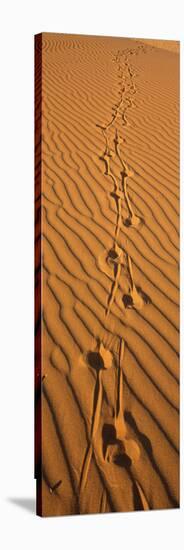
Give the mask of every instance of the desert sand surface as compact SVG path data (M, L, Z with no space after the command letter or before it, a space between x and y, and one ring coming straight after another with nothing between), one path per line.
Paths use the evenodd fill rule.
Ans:
M120 38L42 33L36 40L36 48L41 56L42 82L37 78L36 118L41 123L41 148L36 144L37 159L41 161L41 196L37 194L38 214L41 206L42 288L41 436L40 467L38 478L38 514L45 516L169 509L179 507L179 64L178 43L167 49L161 40L156 47L150 41Z
M161 49L165 49L169 51L175 52L179 54L180 52L180 43L179 41L167 40L149 39L141 39L141 41L139 42L149 45L153 45L151 46L157 47ZM137 42L139 41L137 39L133 39Z

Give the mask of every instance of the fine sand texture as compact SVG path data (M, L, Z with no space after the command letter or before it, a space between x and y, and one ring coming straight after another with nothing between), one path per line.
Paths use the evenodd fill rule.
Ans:
M36 423L35 454L35 476L37 480L37 514L48 516L179 508L179 44L174 42L134 39L44 33L35 37L35 138L36 232L36 320L35 419Z

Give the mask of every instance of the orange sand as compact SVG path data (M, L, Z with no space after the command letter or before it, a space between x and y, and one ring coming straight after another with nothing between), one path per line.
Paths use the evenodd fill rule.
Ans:
M154 48L153 41L43 33L42 38L42 174L41 182L42 202L42 291L43 309L42 332L42 479L39 489L40 503L37 511L43 516L171 508L179 506L178 456L179 448L179 416L178 304L179 218L179 66L178 43L166 47L162 40Z

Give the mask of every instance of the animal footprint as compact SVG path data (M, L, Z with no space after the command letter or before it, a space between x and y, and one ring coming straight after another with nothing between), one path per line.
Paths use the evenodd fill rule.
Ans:
M139 287L136 287L138 292L142 298L145 304L151 304L152 302L151 298L140 288L142 287L137 286Z
M121 248L115 243L113 248L109 250L107 257L107 260L110 265L115 264L122 264L124 263L123 256L123 252Z
M130 294L125 294L123 297L123 302L126 309L142 309L144 303L142 298L137 291L137 290L134 284L132 291L131 289Z
M121 339L119 349L119 356L117 378L117 391L115 407L115 415L114 426L104 426L103 435L106 440L106 444L105 459L108 462L113 463L120 466L129 467L137 461L140 457L140 450L138 445L135 440L126 438L126 426L124 418L123 391L123 364L125 344L123 339Z
M122 191L118 189L117 190L110 193L110 194L115 200L124 199L124 196Z
M143 218L138 216L133 213L122 223L127 227L132 227L137 228L142 226L145 222Z
M87 359L89 366L96 370L97 375L94 393L94 407L92 419L91 431L90 438L90 442L85 456L83 465L82 470L80 484L80 493L82 493L86 485L92 456L93 452L93 447L95 436L98 430L99 425L102 402L103 387L102 384L102 376L103 370L110 369L113 365L113 357L110 351L104 347L103 343L99 342L97 349L97 351L90 351L87 355Z
M148 295L141 290L140 287L136 287L135 284L133 288L130 292L130 294L125 294L122 299L125 307L127 309L141 309L145 305L151 304L152 302Z
M113 274L112 270L120 264L121 265L125 263L124 255L123 254L123 250L115 243L113 247L107 252L106 250L100 255L98 259L98 263L100 268L111 280L111 282L113 278Z
M122 298L124 305L125 309L138 309L136 310L142 309L142 307L146 304L150 304L151 302L150 298L144 293L140 287L136 287L136 286L133 279L133 273L132 264L130 256L127 256L128 265L128 269L130 281L131 286L129 294L124 294L123 298Z
M133 465L139 460L140 456L140 449L136 441L132 439L126 439L122 440L118 440L112 444L110 445L109 445L107 454L106 459L108 462L116 464L118 466L130 467L133 463Z

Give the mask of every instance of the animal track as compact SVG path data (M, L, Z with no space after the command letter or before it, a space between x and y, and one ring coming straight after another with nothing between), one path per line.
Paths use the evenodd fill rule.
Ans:
M109 315L115 298L122 272L128 282L128 293L123 295L122 301L125 309L132 309L141 310L145 304L150 304L151 300L140 287L136 287L133 276L132 260L127 252L118 245L119 234L122 228L122 224L128 228L139 230L145 222L143 218L134 212L128 192L128 179L134 177L134 172L124 159L122 152L122 144L126 141L119 133L117 122L123 126L128 126L127 113L135 104L132 98L136 93L137 89L133 80L136 74L129 62L129 55L137 55L140 50L144 52L144 47L139 46L134 50L124 50L121 54L119 50L113 61L117 66L119 82L119 101L112 108L112 117L108 124L104 125L97 124L101 131L105 142L105 149L99 158L103 161L105 166L104 175L112 180L115 189L109 193L115 202L117 215L116 219L113 245L109 250L104 252L99 259L99 264L101 268L108 276L112 282L107 302L107 307L105 313L106 317ZM123 366L125 343L120 339L118 366L116 364L116 377L117 381L114 411L114 425L105 424L102 431L103 447L103 455L105 462L113 463L114 465L124 467L130 471L131 465L140 459L140 449L136 440L127 437L127 430L124 415L123 390ZM96 355L90 353L89 360L96 364L97 360L101 365L101 369L97 375L98 396L94 410L93 425L91 436L91 441L88 452L82 486L83 486L88 472L94 437L99 425L100 413L102 402L102 373L104 368L111 368L113 364L112 354L105 349L101 343ZM133 481L134 488L142 504L143 508L147 506L143 492L137 481ZM126 219L122 221L122 203L124 203L128 213ZM115 175L112 164L116 159L116 169L120 164L119 175Z
M142 309L145 303L146 304L150 304L151 302L150 298L144 293L140 287L136 287L134 283L133 276L132 262L131 259L129 255L127 255L128 270L131 288L129 294L125 294L123 297L123 301L125 308L132 309L132 308L137 309Z
M109 315L111 307L115 297L116 292L118 287L119 281L121 274L121 270L122 266L125 266L125 258L124 251L117 245L116 240L113 247L108 253L107 258L108 263L113 266L114 272L114 278L112 284L111 290L109 296L107 306L106 315Z
M122 191L124 194L124 196L126 204L129 214L128 218L124 221L124 225L128 227L132 226L136 228L140 226L144 223L144 219L140 217L135 214L131 205L131 202L128 195L127 188L127 178L132 177L134 174L133 170L122 160L119 149L120 143L117 130L116 131L115 138L114 140L116 153L121 163L123 170L121 171L122 185Z
M113 265L116 264L120 264L122 265L124 261L123 258L123 253L122 249L118 246L116 242L115 243L113 248L109 250L107 257L108 263Z
M103 251L103 253L99 256L98 261L100 269L109 277L113 285L114 281L115 273L117 269L117 265L120 265L125 266L126 262L126 256L124 251L118 246L116 242L115 242L112 248L107 252L108 251Z
M108 462L112 462L117 465L122 466L129 467L133 464L139 459L140 455L140 450L138 445L136 441L132 439L128 439L126 436L127 431L124 416L123 393L123 364L125 344L121 338L119 348L119 358L117 368L117 390L115 406L115 413L114 426L109 426L109 438L106 432L106 447L104 455L104 459ZM104 429L103 432L104 435Z
M120 440L124 438L126 433L126 426L124 421L123 404L123 370L121 364L123 363L124 353L124 348L125 346L124 341L120 340L119 359L118 365L117 384L117 397L115 407L115 424L116 436L119 441L120 438Z
M80 493L82 493L86 485L92 456L93 452L94 441L99 425L100 417L102 402L102 376L103 370L110 369L113 364L113 358L111 352L105 348L102 342L97 343L97 351L87 353L87 358L89 366L96 370L97 375L94 393L94 407L91 427L90 440L86 455L84 461L81 477L80 486Z
M118 245L118 238L122 226L122 200L125 204L128 212L127 218L123 222L124 225L128 228L140 229L144 223L144 219L136 214L133 209L128 193L127 186L127 182L128 178L133 177L134 173L132 169L123 159L120 149L120 145L124 142L124 138L120 138L117 127L115 125L118 118L120 118L124 127L128 125L126 114L128 109L132 107L133 103L131 96L136 93L136 86L132 80L136 75L129 63L129 55L136 55L138 49L145 50L141 46L134 50L124 50L122 53L118 52L113 61L117 63L117 67L119 76L120 93L120 100L112 108L113 113L110 122L106 125L97 124L101 131L105 141L105 150L99 158L105 163L105 169L104 174L112 179L114 186L114 191L110 192L115 201L117 213L115 228L114 243L113 247L102 261L102 270L110 277L107 267L103 266L106 259L110 265L114 264L114 277L108 299L106 311L106 316L109 315L117 290L121 273L122 262L115 260L115 249ZM131 261L128 260L130 274L129 275L131 282L131 291L130 295L124 295L123 300L125 308L132 308L141 309L144 303L150 303L145 301L142 294L138 292L134 284L131 272ZM121 170L118 179L114 175L111 165L114 158L118 160L121 166ZM112 144L109 135L109 129L114 127L114 138ZM124 62L120 61L122 56L124 56ZM112 249L114 252L114 261L112 255Z
M140 450L137 442L133 439L128 439L126 435L127 431L124 416L123 389L123 364L125 344L123 339L120 339L119 344L118 359L115 361L112 353L105 347L101 341L97 342L97 347L95 351L88 352L86 357L89 365L92 369L95 369L97 374L94 392L94 398L93 411L89 443L84 460L81 476L80 485L80 495L84 491L88 477L90 465L94 449L95 442L95 438L99 428L102 404L103 389L102 382L103 371L113 368L116 368L116 387L114 409L114 424L107 427L105 424L102 430L102 436L106 441L105 448L103 454L105 462L112 462L116 465L129 467L139 459L140 455Z

